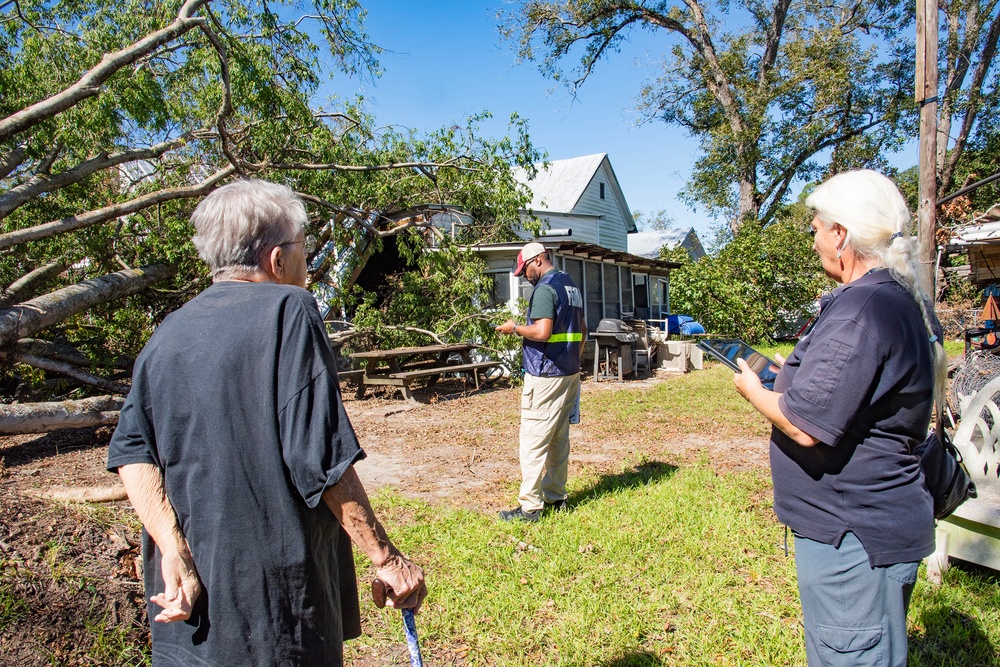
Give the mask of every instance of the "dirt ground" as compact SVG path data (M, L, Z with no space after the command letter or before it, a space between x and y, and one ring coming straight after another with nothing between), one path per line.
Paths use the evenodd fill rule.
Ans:
M14 593L0 596L0 665L10 666L109 664L100 658L102 647L121 656L123 648L147 645L148 635L139 567L138 536L133 525L119 523L102 505L54 502L37 498L38 494L68 488L115 488L118 478L103 470L111 427L55 431L46 435L0 437L0 593ZM410 405L387 393L354 400L352 390L345 391L345 406L369 457L356 467L370 493L386 485L412 497L490 512L514 506L520 474L517 462L518 388L492 388L470 393L458 381L416 392L421 405ZM582 423L572 427L570 474L619 472L623 463L640 457L677 463L706 456L719 469L745 469L766 467L766 450L760 438L723 442L709 435L697 437L669 427L652 432L637 424L633 432L614 439L596 436L584 413ZM670 381L671 374L661 371L649 379L624 383L585 381L583 393L615 391ZM384 655L361 658L363 665L403 664L398 647L387 647Z

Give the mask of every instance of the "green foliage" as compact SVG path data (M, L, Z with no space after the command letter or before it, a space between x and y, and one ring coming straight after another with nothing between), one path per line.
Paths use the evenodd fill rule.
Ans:
M498 334L494 328L512 315L506 307L487 311L485 307L489 289L484 272L486 265L480 257L458 245L447 241L438 248L425 251L423 235L407 232L394 238L408 264L406 270L386 277L388 288L386 295L358 294L359 300L353 315L353 325L366 332L369 342L384 348L430 344L429 333L433 333L446 342L476 341L484 351L490 351L504 361L513 374L520 366L520 338Z
M673 228L675 221L668 211L662 209L647 213L640 211L634 211L632 214L633 219L639 231L663 230Z
M758 219L766 224L776 218L792 184L815 179L826 171L828 155L834 170L863 166L885 166L882 156L906 140L912 128L912 10L909 5L870 0L849 4L728 1L604 0L546 2L531 0L505 15L504 34L518 45L520 58L539 61L539 70L573 89L580 87L603 60L610 59L639 31L655 32L662 40L661 74L645 83L639 91L638 111L642 120L658 120L687 130L700 144L700 153L685 190L685 198L713 214L727 216L734 231L747 220ZM565 60L576 65L563 70Z
M750 342L764 342L793 328L797 320L808 315L819 294L829 284L812 249L812 240L804 223L790 218L772 224L765 228L754 222L747 223L732 240L714 255L708 255L695 262L688 260L685 252L669 251L661 258L684 263L681 268L670 273L671 311L691 315L711 333L740 337Z

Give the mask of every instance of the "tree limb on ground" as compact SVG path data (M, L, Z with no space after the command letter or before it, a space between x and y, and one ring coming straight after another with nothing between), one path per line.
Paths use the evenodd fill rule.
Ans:
M0 405L0 435L31 434L48 432L65 428L76 428L115 424L118 420L118 413L124 404L124 398L119 396L101 396L81 400L55 402Z
M127 494L123 485L119 484L113 486L101 487L74 487L54 486L43 489L33 489L25 491L26 494L44 500L68 502L89 502L98 503L118 501L127 499Z

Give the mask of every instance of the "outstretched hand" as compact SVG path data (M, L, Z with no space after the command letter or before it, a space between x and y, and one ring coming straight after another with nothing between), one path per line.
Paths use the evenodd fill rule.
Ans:
M186 620L191 616L193 605L201 592L201 585L192 559L190 554L161 554L161 570L165 586L164 593L150 596L150 601L163 608L161 612L155 616L154 621L167 623Z

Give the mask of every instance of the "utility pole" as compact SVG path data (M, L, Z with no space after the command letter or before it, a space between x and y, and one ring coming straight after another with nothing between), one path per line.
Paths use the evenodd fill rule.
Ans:
M920 244L920 260L923 266L925 283L931 288L930 295L935 297L936 215L937 183L936 176L938 89L938 0L916 0L916 75L915 98L920 108L919 141L919 182L918 237Z

